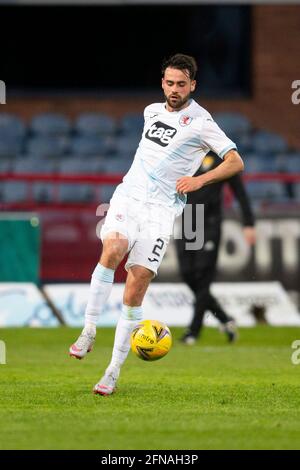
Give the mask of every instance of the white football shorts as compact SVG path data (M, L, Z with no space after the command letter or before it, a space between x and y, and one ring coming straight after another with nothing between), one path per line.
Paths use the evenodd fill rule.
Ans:
M101 229L100 235L102 242L107 237L109 233L117 232L126 237L129 243L128 249L129 255L125 267L126 270L135 265L140 265L145 267L157 274L158 269L161 263L171 236L173 233L173 229L175 217L174 211L160 204L149 203L137 200L126 196L114 195L110 202L110 206Z

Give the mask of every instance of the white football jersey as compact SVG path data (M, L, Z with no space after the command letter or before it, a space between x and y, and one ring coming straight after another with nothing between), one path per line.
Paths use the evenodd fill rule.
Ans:
M176 181L183 176L192 176L200 166L206 154L211 150L222 158L230 149L236 149L235 143L229 139L214 121L210 114L192 99L189 105L180 111L169 112L166 108L164 103L155 103L146 107L144 111L145 122L142 137L138 147L131 167L116 190L117 195L125 195L140 200L168 206L176 211L176 216L181 213L186 202L186 196L176 193Z

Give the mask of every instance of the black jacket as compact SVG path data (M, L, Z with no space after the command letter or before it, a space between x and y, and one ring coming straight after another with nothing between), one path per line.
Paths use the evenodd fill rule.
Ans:
M188 193L187 204L205 204L205 219L211 216L215 219L219 219L221 222L222 216L223 196L222 192L224 184L228 184L232 190L236 199L240 205L242 218L244 226L254 226L254 216L251 207L248 195L247 195L244 184L240 175L238 174L230 178L219 182L210 184L194 192ZM223 162L215 153L210 152L204 159L200 167L194 175L195 177L215 168Z

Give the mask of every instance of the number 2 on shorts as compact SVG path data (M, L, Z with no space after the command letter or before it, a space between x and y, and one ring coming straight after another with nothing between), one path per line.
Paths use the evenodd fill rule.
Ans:
M155 241L157 242L154 246L152 253L158 257L159 258L161 254L161 251L164 245L164 241L161 239L159 238ZM158 262L159 260L155 258L152 258L148 257L148 260L151 262Z

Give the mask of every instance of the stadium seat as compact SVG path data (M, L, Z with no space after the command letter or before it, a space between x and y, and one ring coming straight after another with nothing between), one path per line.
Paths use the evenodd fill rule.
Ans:
M1 190L2 194L2 201L8 203L24 202L27 198L28 193L27 188L27 184L23 182L15 182L11 181L13 182L7 182L3 183Z
M33 183L33 190L32 188L33 195L33 199L37 202L42 203L46 203L53 202L55 199L55 193L54 189L56 185L52 183L43 182Z
M245 154L253 151L252 144L252 137L251 133L247 133L247 134L235 136L231 135L228 136L235 142L237 146L237 150L243 158Z
M300 203L300 183L296 183L294 186L295 197L296 201Z
M89 137L85 136L78 136L73 138L71 144L71 153L84 156L101 156L109 154L114 151L114 140L108 137L90 136Z
M119 123L119 130L123 135L134 134L135 134L140 137L143 130L144 123L143 114L141 113L126 113L121 119Z
M82 135L89 136L94 136L113 135L115 132L117 127L116 122L113 118L105 114L101 113L81 113L78 117L75 123L75 128L78 133Z
M91 158L79 156L69 156L71 157L66 157L59 162L59 173L67 175L76 174L80 175L89 174L96 175L102 172L104 165L104 159L98 158ZM61 183L58 188L58 195L59 201L67 203L73 202L82 203L92 202L95 198L95 191L94 189L95 185L80 183L79 184L73 183Z
M250 132L251 128L251 124L247 117L239 113L233 112L220 112L213 115L216 122L227 135L234 140L236 138L239 136L243 136Z
M40 160L33 156L28 157L26 156L21 156L17 158L13 161L12 169L13 173L18 174L35 174L39 173L44 174L51 174L55 173L56 165L55 161L51 160Z
M9 137L5 136L1 136L0 139L0 159L3 158L9 158L14 157L19 154L22 150L22 140L18 138Z
M0 113L0 141L4 137L9 139L21 139L25 136L26 130L24 123L16 116L12 114L4 113Z
M267 155L263 154L259 155L255 153L246 153L243 157L245 168L245 173L263 173L263 172L267 173L276 172L276 158L271 155Z
M103 168L103 172L106 173L111 173L126 174L129 169L131 165L132 161L126 158L113 158L109 159L107 158L104 162Z
M7 159L0 159L0 173L6 173L11 172L14 159L9 159L9 158Z
M71 202L84 203L93 201L95 199L94 194L94 187L90 185L86 184L74 184L70 183L70 184L64 183L66 184L60 184L58 190L58 196L60 202L67 202L67 203Z
M286 152L288 149L287 143L284 138L279 135L268 131L260 130L255 132L252 139L253 150L257 153L263 154L262 153L266 154Z
M116 185L103 185L100 189L101 199L101 203L108 203L110 200L116 188Z
M123 156L132 160L134 156L140 141L141 137L141 135L134 134L131 134L127 135L123 135L116 138L115 145L116 154L120 156L122 155Z
M64 174L91 174L96 175L100 173L104 170L106 162L105 158L100 158L87 157L83 158L82 156L69 156L71 157L66 157L62 159L58 162L58 169L59 173Z
M281 154L276 157L276 166L278 171L285 173L300 173L300 153L296 152L291 152L289 153Z
M261 202L284 202L287 198L287 197L284 185L280 182L274 181L262 181L260 182L256 181L254 182L249 182L246 184L250 197L255 201L259 200Z
M34 116L31 122L30 128L32 132L39 135L50 136L58 136L70 134L69 133L71 129L71 124L68 118L61 114L47 112L49 113L41 113Z
M66 153L70 144L68 137L64 136L53 138L55 137L43 136L37 136L31 138L27 140L26 147L26 151L28 154L35 155L37 158L52 157L56 158L61 156Z

